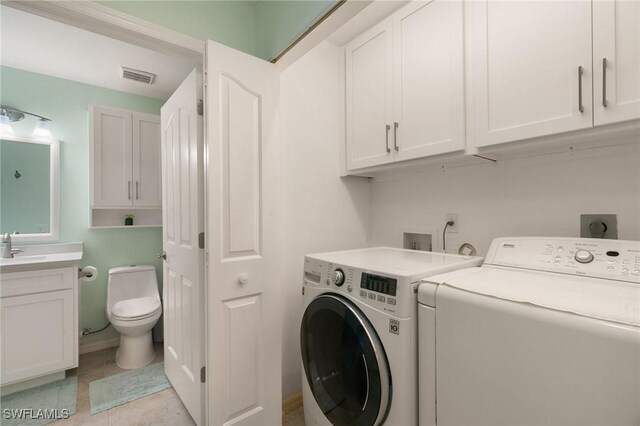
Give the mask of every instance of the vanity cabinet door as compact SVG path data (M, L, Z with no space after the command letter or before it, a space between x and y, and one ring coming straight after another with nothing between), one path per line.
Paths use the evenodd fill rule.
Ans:
M346 75L346 136L347 168L353 170L387 163L392 161L393 137L392 46L392 21L387 19L356 38L345 47Z
M593 42L594 96L594 125L602 125L636 119L640 118L640 1L604 0L593 1Z
M469 10L467 49L470 53L469 79L471 83L468 95L470 119L470 131L476 146L482 147L592 127L592 96L591 1L511 1L479 0L464 3Z
M92 139L91 148L92 176L91 199L92 206L99 207L112 207L131 206L133 197L132 148L133 137L132 126L132 116L130 112L109 108L96 106L91 108L91 119Z
M394 127L395 144L394 161L407 160L463 150L465 146L464 98L463 25L463 3L458 0L413 1L393 15L394 35L393 51L394 55Z
M132 191L133 205L143 207L161 207L161 153L160 116L138 113L133 113L133 182Z
M2 385L8 384L42 375L75 367L77 363L75 354L76 340L74 300L74 289L0 298L2 359L1 368Z

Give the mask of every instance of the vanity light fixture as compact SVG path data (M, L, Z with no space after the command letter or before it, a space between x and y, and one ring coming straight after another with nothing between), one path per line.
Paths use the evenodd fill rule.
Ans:
M51 138L52 136L49 127L49 122L50 120L43 119L39 119L36 124L36 126L31 136L38 137Z
M51 138L52 136L49 127L49 122L52 120L43 116L11 107L0 105L0 133L12 135L14 134L13 130L11 126L11 122L15 122L23 120L26 115L32 116L38 119L34 130L32 136L42 138Z
M0 111L0 133L3 134L13 135L13 130L11 126L11 121L8 115L6 115L4 110Z

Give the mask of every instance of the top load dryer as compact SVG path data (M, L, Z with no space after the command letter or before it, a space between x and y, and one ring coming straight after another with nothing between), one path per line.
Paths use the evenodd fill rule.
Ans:
M419 288L419 317L420 423L444 425L566 425L579 424L602 425L640 425L640 242L612 240L568 238L502 238L494 240L482 267L465 269L430 277ZM429 373L436 367L436 379ZM432 404L434 394L438 405Z
M381 425L417 425L417 371L416 334L417 286L421 280L431 275L480 265L483 258L388 248L363 249L310 255L305 256L303 294L303 314L300 337L304 375L302 379L306 425L366 426Z

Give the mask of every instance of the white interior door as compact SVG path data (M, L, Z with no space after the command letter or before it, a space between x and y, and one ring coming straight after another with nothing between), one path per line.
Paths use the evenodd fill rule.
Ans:
M275 65L209 40L207 47L206 112L207 134L207 192L208 326L207 370L209 423L213 425L281 425L281 346L278 289L278 260L276 252L279 154L278 104L279 94L279 75Z
M205 425L204 385L201 381L201 369L205 366L204 303L204 251L200 246L200 234L204 229L204 205L203 142L202 119L198 114L198 104L202 91L202 75L194 70L164 105L161 110L162 148L162 162L163 248L165 252L163 287L164 325L164 351L165 373L191 415L198 425Z

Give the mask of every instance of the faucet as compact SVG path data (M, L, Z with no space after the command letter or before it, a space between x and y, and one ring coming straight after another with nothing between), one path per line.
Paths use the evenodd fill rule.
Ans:
M11 233L5 233L2 237L2 241L5 245L5 249L2 258L6 259L10 258L14 258L14 254L22 252L24 250L18 249L12 249Z

